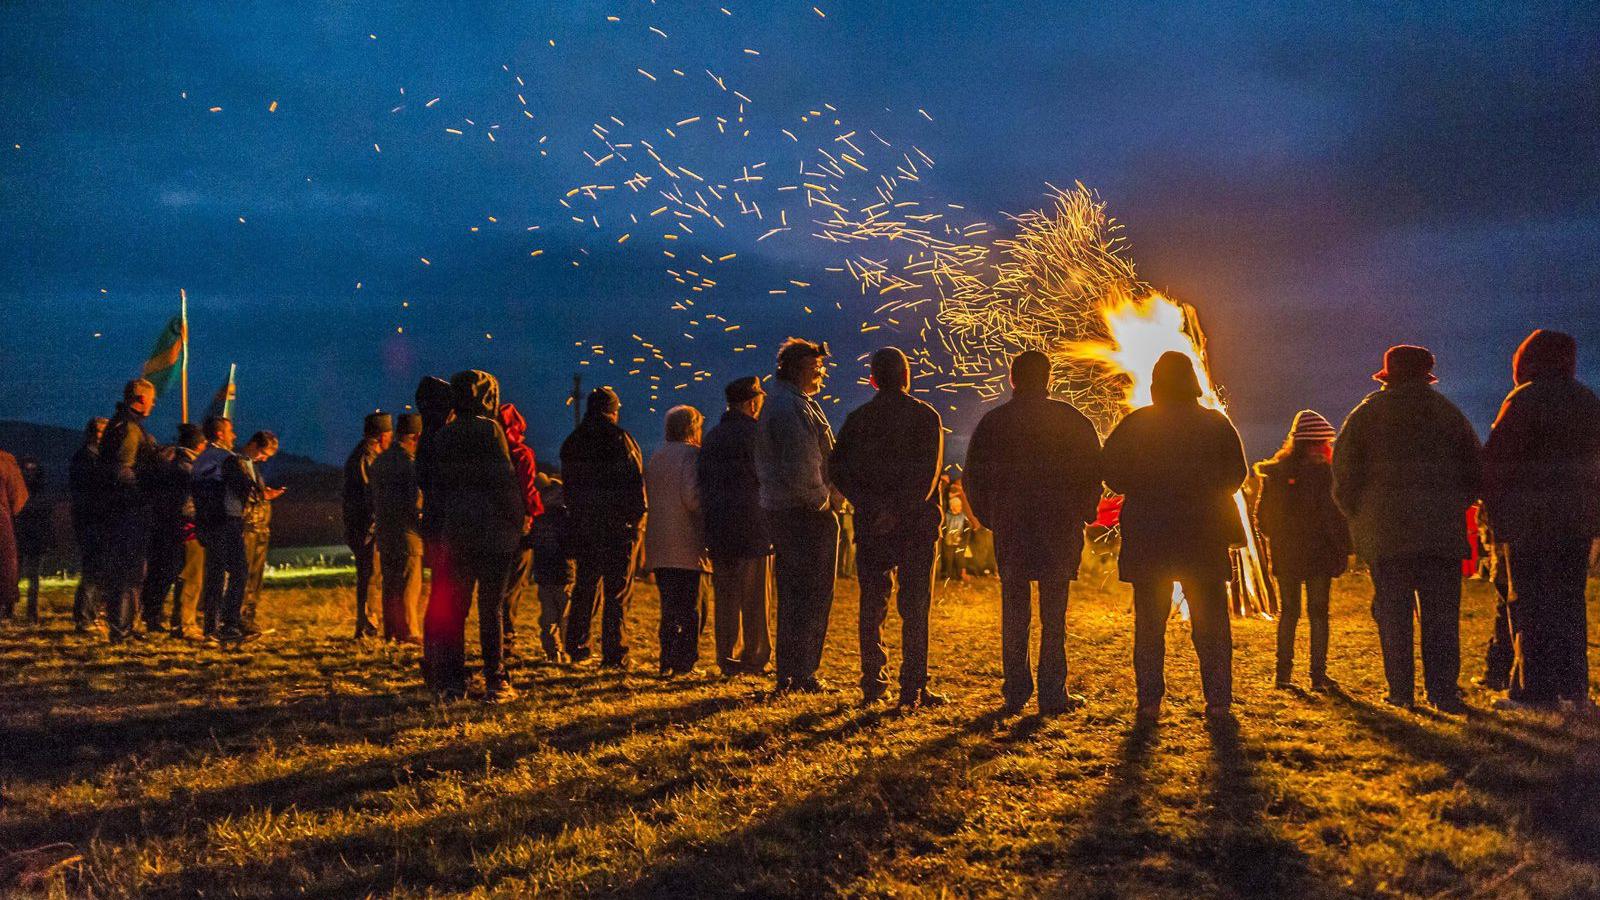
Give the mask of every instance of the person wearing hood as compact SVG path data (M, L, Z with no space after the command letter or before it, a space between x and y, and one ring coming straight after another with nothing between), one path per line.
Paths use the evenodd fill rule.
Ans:
M16 529L16 519L22 512L29 500L29 489L16 458L8 452L0 450L0 619L11 619L20 598L19 587L19 552Z
M1585 592L1591 543L1600 535L1600 399L1576 378L1577 343L1569 334L1535 329L1517 349L1513 365L1515 387L1504 400L1485 446L1485 506L1496 537L1504 546L1509 579L1508 608L1514 653L1505 707L1551 707L1563 703L1590 713Z
M696 464L702 437L703 417L693 406L682 405L671 408L665 416L665 443L655 450L645 468L646 491L652 502L645 533L645 560L654 573L660 596L660 672L665 678L697 673L699 638L705 618L700 583L710 564L706 559L701 500Z
M438 432L428 502L432 503L449 560L449 608L429 607L424 632L424 667L430 686L446 698L465 696L466 683L464 633L469 610L476 594L486 703L502 703L517 697L506 673L503 654L503 602L524 533L525 507L505 433L498 419L499 384L491 374L478 370L465 370L451 377L455 418Z
M509 660L515 658L515 620L522 598L528 587L532 566L531 530L533 523L544 511L537 485L537 464L534 452L525 442L527 427L526 420L513 404L505 403L498 408L498 419L505 433L524 510L523 537L507 587L507 592L502 604L504 656Z
M68 477L69 509L74 538L79 554L79 581L74 594L73 618L75 631L82 633L91 630L101 615L101 580L97 567L101 553L101 534L103 530L102 493L99 476L99 443L109 423L106 417L93 417L86 423L81 444L69 460Z
M1335 429L1323 416L1309 409L1296 414L1286 442L1273 458L1256 465L1262 484L1256 503L1256 519L1267 540L1272 572L1279 585L1281 608L1277 628L1276 686L1291 687L1295 636L1303 602L1310 630L1309 672L1313 690L1327 691L1335 687L1326 670L1329 639L1329 605L1332 579L1345 571L1352 549L1347 522L1334 501L1331 462Z
M1028 670L1034 582L1038 584L1039 612L1038 701L1041 714L1065 713L1075 701L1066 691L1065 626L1070 584L1078 576L1086 523L1094 520L1101 493L1100 441L1092 423L1071 404L1049 397L1051 361L1042 351L1026 351L1013 358L1010 371L1012 399L985 414L972 434L961 484L978 518L993 530L1001 591L1002 619L1003 699L1007 713L1019 712L1034 693L1034 674ZM961 494L951 491L948 498L952 510Z
M390 446L393 436L393 421L389 413L375 412L364 417L363 437L347 457L344 467L342 514L346 542L354 557L356 574L355 595L355 638L360 639L377 635L378 631L370 616L369 605L373 578L378 564L373 511L369 494L369 468L379 455Z
M642 454L635 440L618 424L621 402L611 387L596 387L587 398L584 418L563 443L560 452L566 504L570 515L577 568L575 585L565 636L567 656L576 664L591 657L590 634L596 598L602 599L601 666L621 669L627 666L627 648L623 642L624 619L631 597L641 527L647 508Z
M856 569L860 591L858 622L863 700L875 704L888 690L888 658L881 634L892 590L901 620L901 650L898 705L907 709L945 704L948 698L928 688L929 613L941 515L937 488L943 464L943 427L938 411L910 394L910 363L900 349L888 346L877 351L870 360L870 380L877 392L873 398L848 414L829 457L829 473L835 486L856 507Z
M150 526L149 480L159 461L157 445L143 425L155 406L156 388L148 380L136 379L125 384L123 398L100 441L98 456L103 505L102 559L98 569L103 579L109 610L109 639L116 644L134 637L133 625L145 576Z
M415 456L423 425L422 415L411 413L398 417L393 443L373 463L369 471L369 491L375 519L375 532L381 569L383 637L387 641L414 644L422 644L421 602L423 542L419 530L422 501L417 482Z
M1469 553L1466 512L1480 494L1483 470L1479 440L1469 420L1434 387L1434 355L1422 346L1398 345L1386 351L1383 369L1372 377L1384 386L1363 399L1346 419L1333 448L1334 498L1348 518L1356 551L1370 566L1374 585L1373 615L1377 624L1388 690L1387 703L1410 709L1415 693L1413 622L1419 622L1424 685L1429 702L1441 712L1457 714L1465 712L1459 689L1461 562Z
M770 633L772 546L759 503L759 486L753 451L758 419L766 396L758 376L745 376L726 384L724 391L727 407L718 424L705 435L697 461L697 480L700 487L706 545L712 568L715 642L718 666L724 676L764 674L772 653Z
M1106 438L1103 459L1106 486L1122 496L1119 578L1133 585L1135 614L1134 661L1139 718L1150 721L1158 717L1165 690L1164 665L1166 625L1173 609L1173 582L1180 584L1191 615L1191 638L1198 658L1207 717L1225 723L1232 715L1232 646L1227 587L1231 572L1230 548L1245 541L1234 497L1250 472L1239 435L1223 412L1201 406L1202 391L1191 359L1181 352L1164 352L1154 366L1151 384L1152 403L1128 413Z

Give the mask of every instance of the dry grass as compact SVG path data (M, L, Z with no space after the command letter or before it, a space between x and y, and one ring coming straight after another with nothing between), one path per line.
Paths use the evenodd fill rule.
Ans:
M264 600L263 622L278 631L242 654L162 641L115 649L67 630L65 588L51 592L49 627L0 629L0 875L6 890L76 896L360 896L369 894L848 895L1293 896L1600 896L1600 730L1550 717L1482 711L1458 720L1376 706L1381 678L1364 579L1348 578L1336 589L1333 672L1348 693L1327 697L1271 690L1271 623L1236 622L1239 731L1208 733L1200 718L1194 664L1180 623L1171 631L1168 717L1152 731L1131 728L1128 594L1081 583L1068 616L1073 689L1089 697L1088 708L1063 718L998 721L998 605L992 581L944 589L934 616L934 665L952 706L910 715L857 707L855 692L767 701L757 680L675 682L583 670L521 669L524 697L511 706L435 705L419 690L414 653L347 640L347 586L276 586ZM854 684L854 583L841 583L824 674ZM1466 675L1475 674L1489 619L1490 595L1474 582L1465 605ZM643 588L629 628L640 664L654 666L654 594Z

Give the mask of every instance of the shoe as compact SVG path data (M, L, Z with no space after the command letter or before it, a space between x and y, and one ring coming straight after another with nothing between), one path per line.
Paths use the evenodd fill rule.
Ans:
M1407 698L1398 698L1391 696L1386 696L1383 701L1388 705L1406 711L1411 711L1415 709L1415 705L1414 700Z
M1430 698L1429 704L1436 712L1447 715L1465 715L1470 711L1470 707L1457 695L1434 699Z
M922 708L937 708L949 705L950 701L949 697L934 691L924 688L915 695L915 706Z
M450 703L460 701L466 699L466 690L463 688L447 688L435 690L435 697L438 702L443 703Z
M1499 692L1507 690L1508 686L1508 680L1504 678L1494 678L1486 675L1473 678L1471 683L1488 691Z
M1082 695L1068 694L1061 700L1039 701L1039 715L1048 716L1063 715L1081 708L1086 704L1086 700Z
M1141 724L1152 724L1160 720L1161 716L1161 704L1157 702L1148 704L1140 705L1135 712L1135 722Z
M1545 703L1516 699L1507 696L1495 699L1491 704L1494 709L1505 711L1517 711L1550 712L1557 708L1557 703Z
M1237 720L1230 706L1226 705L1213 706L1209 705L1205 709L1204 716L1208 724L1236 724Z
M1023 711L1026 704L1026 700L1016 700L1006 699L999 710L1002 717L1009 717L1020 715Z
M487 689L483 698L484 704L499 705L515 701L519 697L519 693L509 682L503 682Z
M594 658L591 648L586 647L582 647L570 650L565 653L568 662L574 665L582 665L592 662Z
M1592 720L1600 718L1600 707L1591 699L1586 697L1581 699L1566 699L1559 701L1559 708L1563 713L1573 717Z
M1337 681L1325 675L1313 677L1312 682L1311 689L1318 693L1330 693L1336 691L1339 687Z
M795 685L794 690L804 693L820 694L837 692L835 688L825 680L815 676L812 676L802 680Z
M1274 683L1275 689L1279 690L1290 691L1294 690L1295 686L1292 680L1285 678L1277 678Z
M862 706L870 706L876 704L884 699L887 694L887 685L871 685L863 687ZM899 704L903 706L908 705L903 695ZM916 698L913 693L910 705L915 705Z

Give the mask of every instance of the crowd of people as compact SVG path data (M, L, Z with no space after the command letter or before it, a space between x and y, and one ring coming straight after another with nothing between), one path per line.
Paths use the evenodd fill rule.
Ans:
M870 704L895 694L902 708L943 705L929 672L929 617L935 574L983 523L1000 581L1003 710L1062 713L1083 702L1067 691L1066 609L1090 524L1102 522L1108 493L1120 496L1118 575L1132 586L1136 715L1146 721L1161 716L1166 636L1176 584L1187 604L1207 716L1228 720L1233 702L1230 552L1247 540L1236 496L1251 473L1239 435L1224 413L1206 406L1192 360L1181 352L1162 355L1152 371L1152 402L1127 414L1104 439L1073 405L1051 396L1051 358L1029 350L1010 361L1010 399L987 412L973 430L958 491L944 475L944 428L937 410L912 395L909 360L893 346L871 355L872 399L849 413L836 436L816 397L826 376L827 344L792 337L780 347L770 385L752 375L726 385L726 406L714 428L690 405L666 412L662 444L647 458L619 422L620 398L607 386L589 393L581 422L561 446L559 477L540 468L525 441L527 422L486 371L422 380L410 415L371 414L344 467L343 527L356 564L354 635L421 645L424 683L444 700L468 696L465 624L477 604L483 700L502 703L516 697L507 658L538 653L551 664L630 668L623 627L636 579L645 568L659 589L660 674L674 678L700 674L699 637L711 619L716 667L725 677L773 675L776 694L833 690L818 676L840 563L841 511L848 510L859 590L860 694ZM1357 553L1369 567L1389 704L1414 705L1414 623L1419 622L1425 700L1440 713L1461 713L1459 620L1467 511L1479 503L1493 537L1499 604L1483 685L1508 692L1499 705L1590 710L1584 595L1592 542L1600 535L1600 399L1576 380L1576 342L1567 334L1538 330L1515 352L1514 383L1483 446L1467 418L1434 387L1433 354L1418 346L1391 347L1371 392L1338 429L1311 409L1296 415L1281 451L1258 466L1257 517L1280 594L1276 684L1292 688L1297 622L1309 620L1311 688L1335 689L1328 671L1330 585ZM228 418L181 426L174 446L159 448L143 426L156 397L149 382L132 381L111 420L93 419L70 469L73 521L84 563L73 615L84 630L103 603L113 643L151 632L204 635L229 644L252 641L274 490L258 474L278 440L258 431L238 451ZM25 519L27 482L9 456L0 453L0 551ZM881 634L892 595L901 621L901 663L892 668ZM517 636L530 589L537 602L537 650ZM15 602L16 558L0 552L0 573ZM597 658L591 631L597 605L601 620Z

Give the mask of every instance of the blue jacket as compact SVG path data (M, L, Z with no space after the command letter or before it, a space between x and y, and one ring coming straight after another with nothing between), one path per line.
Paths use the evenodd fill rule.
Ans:
M833 432L820 405L789 382L776 380L758 422L755 456L761 507L766 510L808 509L819 510L827 508L830 498L827 462L834 445Z

